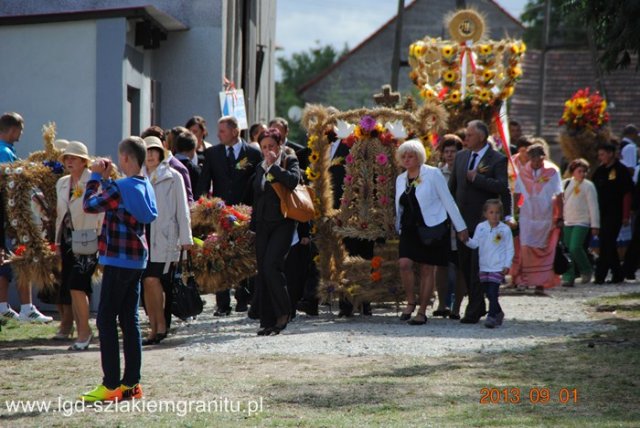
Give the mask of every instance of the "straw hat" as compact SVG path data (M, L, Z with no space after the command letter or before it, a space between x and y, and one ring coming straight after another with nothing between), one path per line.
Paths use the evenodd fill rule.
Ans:
M59 159L61 162L65 156L73 156L85 159L85 160L89 161L91 160L89 156L87 147L82 143L78 141L70 141L66 147L65 147L63 152Z

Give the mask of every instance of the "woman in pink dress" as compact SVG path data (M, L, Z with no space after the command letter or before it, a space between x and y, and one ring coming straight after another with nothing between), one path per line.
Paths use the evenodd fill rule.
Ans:
M516 180L514 200L518 201L522 195L522 204L519 208L520 242L520 258L519 265L513 264L512 269L513 282L519 287L534 287L539 294L546 288L554 287L560 284L560 277L553 272L553 264L556 244L559 238L562 225L562 196L561 180L558 168L551 162L547 160L543 144L536 143L530 146L527 150L529 161L520 171Z

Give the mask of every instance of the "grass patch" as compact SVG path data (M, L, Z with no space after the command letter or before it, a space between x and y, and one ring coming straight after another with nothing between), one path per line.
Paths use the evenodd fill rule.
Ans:
M587 303L594 308L596 312L613 313L623 318L630 319L640 319L640 293L628 293L619 295L603 297L591 300Z
M143 385L148 400L202 400L223 402L225 397L246 407L249 401L262 399L263 411L255 414L222 412L198 413L193 409L182 416L170 411L155 413L99 413L91 409L66 417L59 413L25 412L9 414L0 407L0 425L40 425L77 426L103 424L130 426L149 424L159 426L390 426L635 426L640 417L640 343L638 337L639 320L613 320L616 330L570 339L563 343L539 346L524 352L485 353L444 358L384 357L332 358L327 356L307 357L272 356L262 357L222 356L213 354L181 355L166 347L144 352ZM99 356L97 349L73 355L36 348L29 349L28 358L16 348L0 351L4 373L0 381L0 396L17 400L50 399L72 400L76 394L94 386L100 379ZM520 400L516 402L480 403L482 388L520 390ZM564 388L577 391L577 402L561 403L559 393ZM548 402L528 393L535 388L549 392Z

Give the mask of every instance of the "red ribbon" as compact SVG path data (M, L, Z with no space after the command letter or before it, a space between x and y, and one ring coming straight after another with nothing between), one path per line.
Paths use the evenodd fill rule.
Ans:
M471 49L464 43L465 42L461 43L461 52L462 50L460 62L461 66L462 66L464 60L465 54L468 54L471 67L472 71L475 73L476 69L476 65L473 56Z

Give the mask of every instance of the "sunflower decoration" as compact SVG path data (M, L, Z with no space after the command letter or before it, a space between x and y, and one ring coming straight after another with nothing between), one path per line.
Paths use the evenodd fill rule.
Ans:
M527 48L522 41L509 39L499 40L489 40L484 37L486 26L484 17L474 10L466 9L458 11L446 18L445 26L449 29L451 40L439 38L426 37L413 43L409 50L409 63L411 67L411 79L418 88L421 96L425 101L434 102L446 108L450 112L448 130L455 130L472 119L490 120L499 109L504 101L513 95L516 83L521 79L523 71L520 65ZM459 90L459 95L453 94L453 90Z
M499 233L496 233L493 239L493 241L495 244L499 244L503 239L502 234L498 232Z

